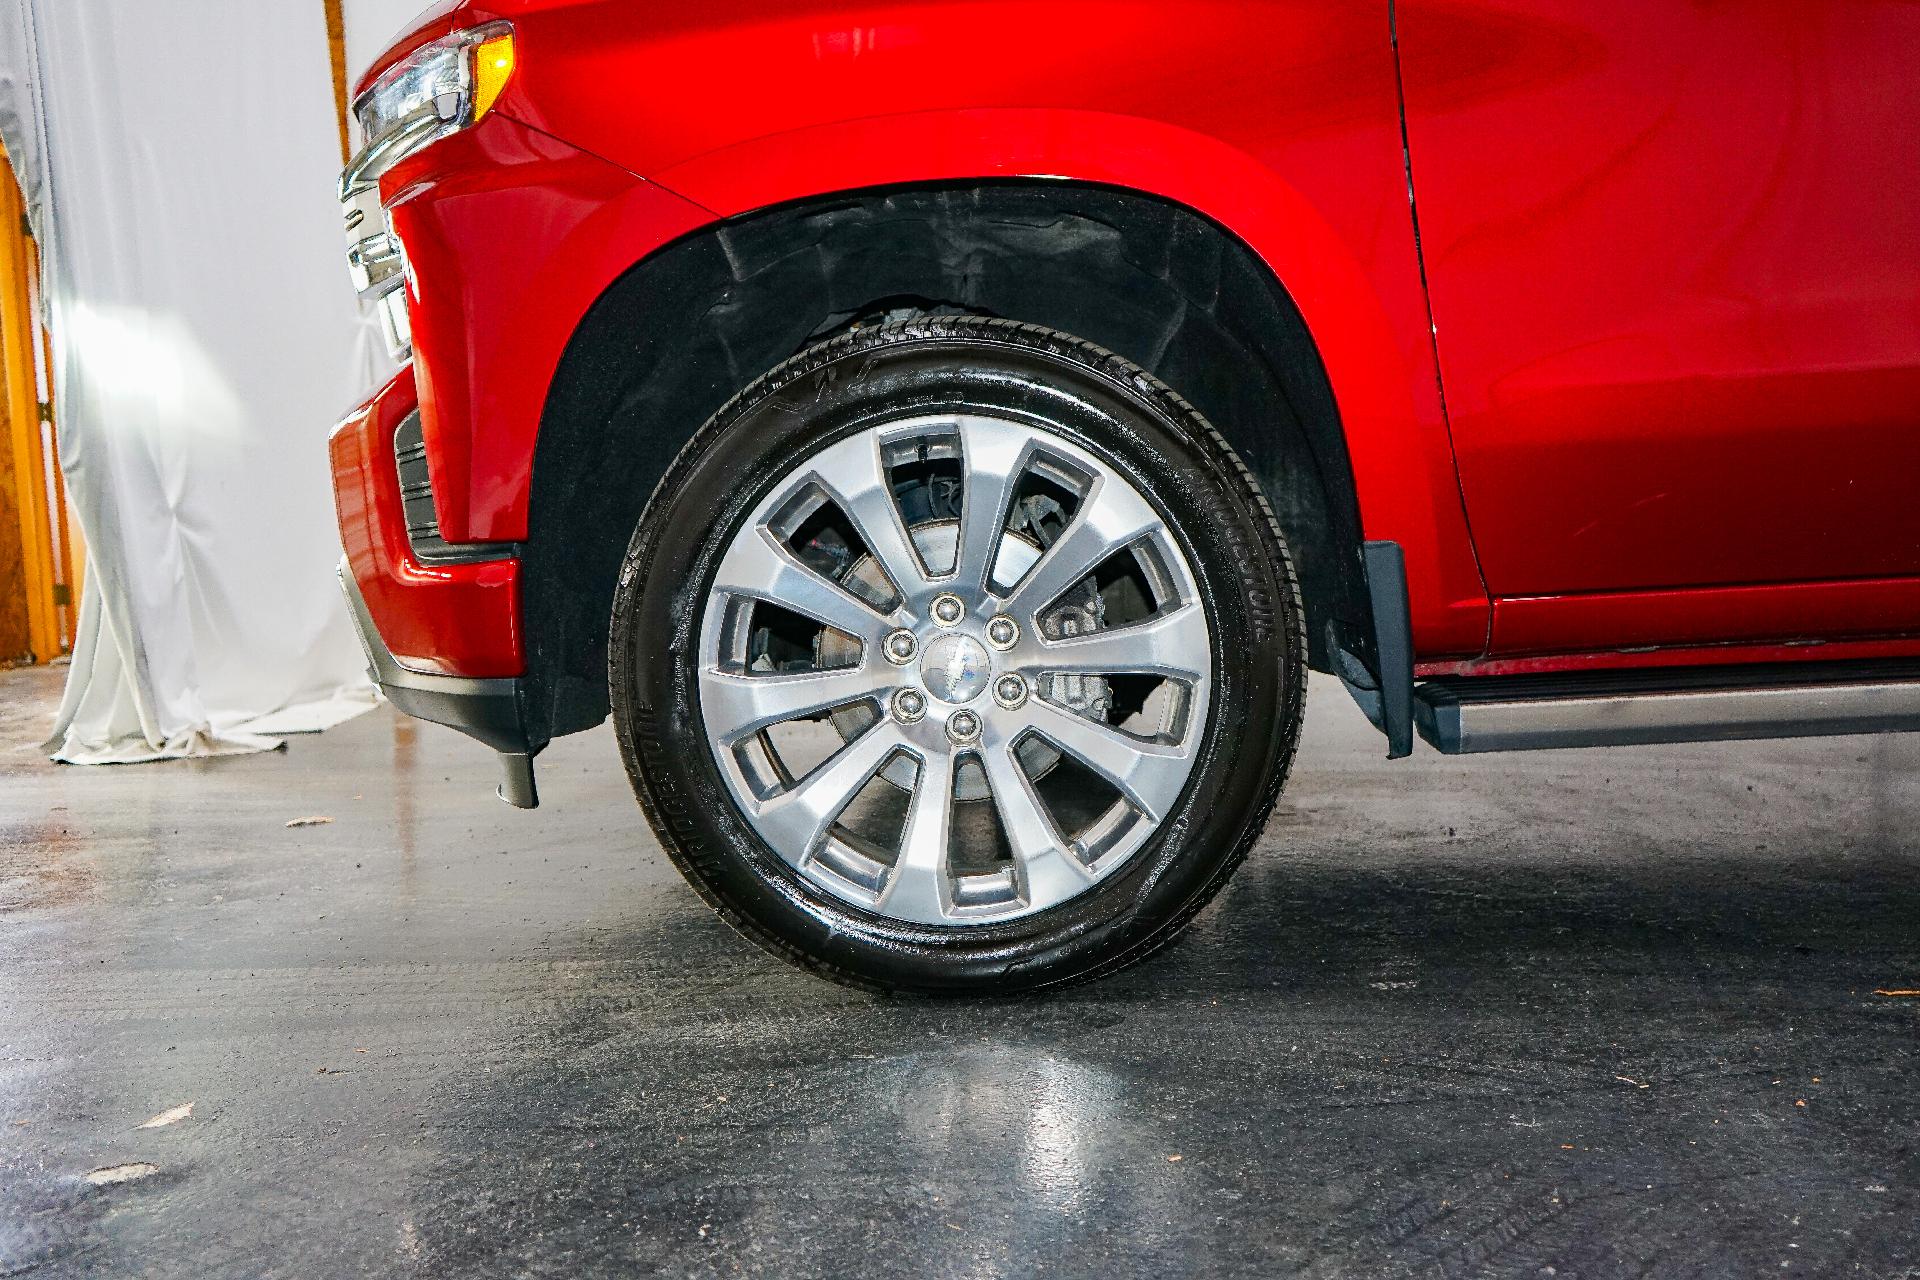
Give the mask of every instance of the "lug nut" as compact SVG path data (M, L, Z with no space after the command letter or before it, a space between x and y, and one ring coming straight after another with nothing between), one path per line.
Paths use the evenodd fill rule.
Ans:
M962 744L974 742L979 737L981 725L978 717L972 712L963 709L955 712L949 717L946 727L948 735L954 742Z
M1003 650L1011 648L1019 638L1019 627L1011 617L1001 615L993 618L987 625L986 634L988 641L996 648Z
M961 621L965 613L964 603L955 595L948 593L936 597L931 606L930 615L936 623L942 626L952 626Z
M917 652L917 639L911 631L902 629L893 632L886 637L883 647L887 659L897 665L904 665L912 661Z
M996 702L1001 706L1009 710L1017 708L1025 702L1028 696L1028 687L1024 678L1016 674L1004 674L996 680L993 691Z
M925 696L915 689L901 689L892 698L892 714L900 723L913 723L919 721L925 715L926 703Z

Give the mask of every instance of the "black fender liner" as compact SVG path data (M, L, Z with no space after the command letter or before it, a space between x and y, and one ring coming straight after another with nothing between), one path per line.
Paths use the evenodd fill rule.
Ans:
M1311 666L1335 671L1342 651L1373 671L1378 655L1351 466L1330 385L1304 320L1283 288L1253 252L1221 227L1183 206L1134 192L1083 184L1031 180L860 191L758 211L695 232L658 250L615 282L589 311L564 354L544 411L535 459L522 583L528 669L524 701L531 743L592 726L607 716L607 626L617 569L642 510L679 449L737 390L823 334L915 310L984 314L1039 324L1094 342L1149 369L1200 409L1248 464L1290 543L1306 603Z

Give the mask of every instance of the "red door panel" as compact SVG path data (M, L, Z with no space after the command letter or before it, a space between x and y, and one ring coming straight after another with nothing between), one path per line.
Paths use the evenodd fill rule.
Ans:
M1496 602L1491 648L1500 655L1541 654L1736 643L1800 643L1804 658L1825 658L1827 645L1807 642L1920 634L1920 590L1911 578L1865 579L1621 593L1588 593L1547 597L1508 597ZM1726 662L1719 653L1701 653L1700 662Z
M1509 596L1920 575L1920 5L1869 0L1468 0L1401 0L1398 24L1414 182L1446 401L1473 533L1491 592Z

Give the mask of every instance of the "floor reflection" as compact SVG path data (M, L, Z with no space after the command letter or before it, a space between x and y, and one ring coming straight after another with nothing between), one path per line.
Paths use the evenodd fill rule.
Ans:
M1321 688L1291 791L1258 850L1185 941L1137 970L1042 998L1008 1001L890 1000L829 985L761 954L716 921L648 840L605 732L559 741L542 758L543 808L530 815L497 804L486 751L451 733L371 715L277 753L182 769L1 771L0 1026L0 1274L757 1276L1488 1275L1775 1274L1784 1255L1816 1272L1911 1270L1920 1003L1873 992L1920 987L1920 737L1389 763L1341 690ZM124 1187L87 1187L87 1169L150 1160L162 1172ZM192 1119L150 1131L140 1121L191 1100ZM334 823L289 830L294 813L328 813Z

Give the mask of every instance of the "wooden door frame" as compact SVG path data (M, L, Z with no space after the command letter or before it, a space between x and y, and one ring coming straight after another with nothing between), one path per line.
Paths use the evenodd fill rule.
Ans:
M51 380L44 330L40 324L38 251L26 219L22 195L9 158L0 149L0 400L4 405L27 608L29 658L42 664L71 651L77 624L77 609L84 556L67 511L64 484L54 441L51 394L41 395Z

